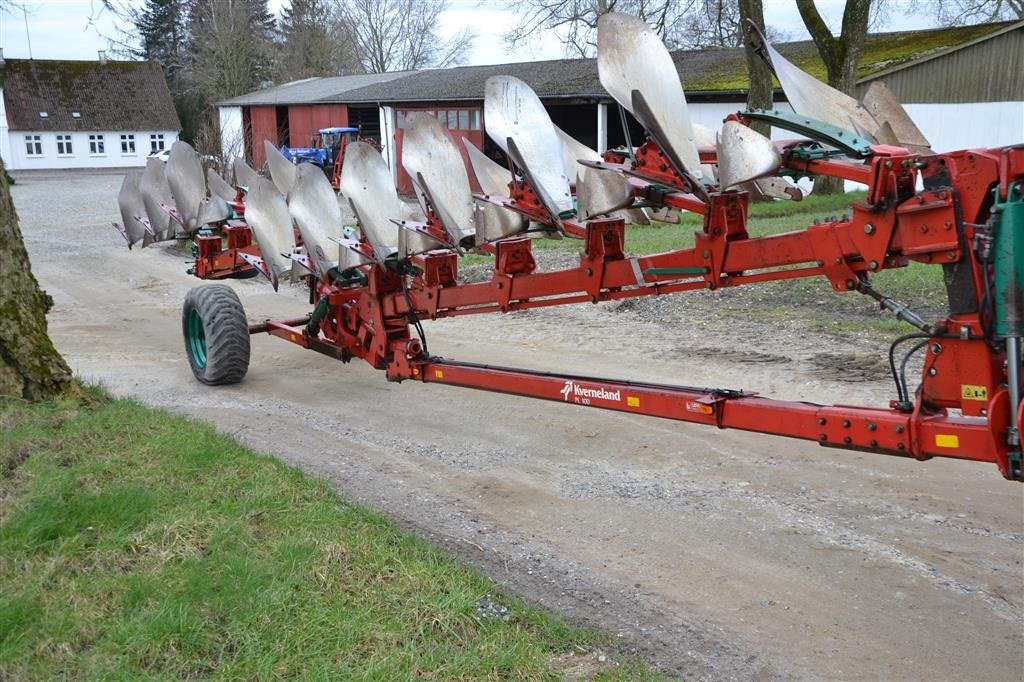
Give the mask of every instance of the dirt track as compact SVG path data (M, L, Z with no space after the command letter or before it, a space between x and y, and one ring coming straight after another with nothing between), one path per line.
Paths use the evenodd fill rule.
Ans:
M184 254L167 245L129 252L113 229L120 174L20 174L13 193L36 276L57 302L50 316L51 335L78 375L139 399L214 422L225 432L331 482L346 495L372 505L484 570L517 593L620 635L625 650L636 648L666 672L694 678L1022 679L1024 665L1024 486L1003 481L994 466L951 461L915 461L820 448L813 444L432 385L394 385L358 361L347 366L269 337L255 337L249 377L237 387L203 388L190 375L180 339L180 303L196 281L185 274ZM789 399L880 405L890 399L889 385L873 379L851 383L807 359L851 350L785 331L741 325L733 331L701 319L671 324L648 323L625 309L581 306L507 316L480 316L428 324L430 351L449 357L587 374L750 389ZM299 289L275 294L263 280L233 281L251 319L295 316L309 310Z

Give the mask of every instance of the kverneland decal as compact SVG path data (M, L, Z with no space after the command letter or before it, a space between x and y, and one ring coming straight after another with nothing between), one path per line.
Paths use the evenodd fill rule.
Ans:
M609 390L603 387L585 386L573 380L567 380L560 393L565 401L571 401L583 404L589 404L592 399L616 402L621 402L621 390Z

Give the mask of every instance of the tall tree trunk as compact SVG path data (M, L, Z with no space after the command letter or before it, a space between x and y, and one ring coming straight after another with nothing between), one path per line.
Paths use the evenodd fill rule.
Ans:
M815 6L813 0L796 0L797 8L826 68L828 84L840 91L852 96L856 85L857 71L864 47L870 11L871 0L846 0L840 37L833 36ZM838 178L820 177L815 182L814 193L819 194L842 193L844 182Z
M749 82L747 98L747 108L752 109L773 109L773 84L771 71L766 63L755 51L752 41L748 37L744 39L745 55L749 77ZM762 0L739 0L740 25L742 34L746 37L747 22L752 21L763 33L765 29ZM755 120L750 127L765 136L770 135L770 123Z
M71 387L71 371L50 340L45 316L54 301L42 290L32 273L12 199L5 169L0 159L0 396L13 396L33 400L47 399Z

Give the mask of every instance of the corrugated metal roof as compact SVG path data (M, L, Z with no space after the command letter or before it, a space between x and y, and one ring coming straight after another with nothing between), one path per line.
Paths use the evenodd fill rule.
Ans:
M858 93L863 93L872 81L883 80L901 102L908 103L947 103L1012 102L1024 101L1024 21L975 41L881 72L859 82Z
M12 130L55 131L145 130L180 130L181 126L161 68L154 62L45 60L7 59L0 66L8 124Z
M932 60L944 57L953 52L974 46L982 42L1010 33L1024 34L1024 21L995 24L979 25L992 27L993 30L956 44L951 44L943 48L933 50L912 60L889 66L882 70L873 74L870 78L879 78L909 67L916 66Z
M549 98L570 97L593 97L608 98L597 77L596 59L567 59L497 65L460 67L419 71L407 77L345 93L345 102L402 102L427 101L482 100L484 91L484 84L489 77L496 75L508 75L517 77L528 83L540 97Z
M526 81L543 99L611 99L599 82L596 59L564 59L498 65L458 67L392 74L375 82L349 86L335 93L328 93L332 86L303 81L240 97L221 104L251 104L272 103L289 104L328 103L402 103L482 100L486 80L493 75L511 75ZM1024 25L1023 21L873 34L867 37L857 77L861 82L883 72L888 73ZM671 53L685 90L695 96L746 92L748 78L744 50L740 48L710 48L700 50L678 51ZM776 45L780 52L802 69L824 81L826 71L814 43L809 40ZM293 87L288 99L264 99L277 89ZM299 88L309 88L309 95L301 98Z
M347 92L368 86L380 84L407 76L413 71L345 75L341 76L312 78L291 82L219 102L218 106L262 105L279 104L304 104L316 102L336 102L347 101L342 97Z

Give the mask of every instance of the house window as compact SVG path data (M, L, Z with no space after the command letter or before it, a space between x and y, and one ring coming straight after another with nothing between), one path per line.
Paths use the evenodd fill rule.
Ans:
M75 119L80 119L81 117L81 113L77 111L73 111L72 113L72 117Z
M135 134L121 134L120 137L121 150L122 154L128 155L136 153L135 138Z
M161 151L165 149L164 136L163 134L151 134L150 137L151 153L155 153Z
M105 155L105 142L103 134L91 134L89 137L89 146L91 155Z
M469 112L470 116L469 127L470 130L480 130L481 126L480 118L480 114L479 110L473 110Z
M469 130L469 110L462 110L458 112L459 123L458 128L461 130Z
M42 150L41 137L38 135L25 135L26 152L28 156L42 156Z
M73 156L72 141L71 135L60 135L59 133L56 137L57 141L57 150L58 156Z

